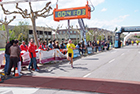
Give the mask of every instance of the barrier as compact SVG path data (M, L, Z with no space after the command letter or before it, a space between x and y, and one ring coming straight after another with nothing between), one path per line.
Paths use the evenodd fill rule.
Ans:
M93 52L92 47L87 47L87 52L88 54L92 54Z
M66 56L65 55L61 53L59 49L55 49L47 51L39 50L40 49L36 50L39 52L36 53L36 57L37 63L42 63L40 64L48 63L52 61L60 60L65 59L66 59ZM29 64L30 59L29 54L29 52L24 52L23 56L22 54L23 61L23 65Z
M73 57L74 58L81 56L79 51L80 50L76 49L74 50L73 51L74 54Z
M67 52L67 49L59 49L62 54L63 52L64 56Z

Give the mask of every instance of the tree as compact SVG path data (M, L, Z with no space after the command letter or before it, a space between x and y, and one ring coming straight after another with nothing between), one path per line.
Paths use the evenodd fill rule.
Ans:
M50 27L47 25L46 25L48 28L55 32L55 40L56 38L58 41L58 37L57 33L60 28L62 28L63 25L60 26L59 24L56 29L54 29Z
M30 18L32 23L33 32L34 36L34 39L36 43L37 47L39 47L39 43L37 38L36 25L36 19L39 17L44 17L45 18L49 16L53 15L53 13L50 13L50 11L52 8L53 7L49 6L51 2L46 3L46 6L42 9L37 11L33 11L31 4L31 2L29 2L30 11L29 14L27 9L24 10L18 6L18 3L16 3L16 9L19 11L15 11L11 12L7 10L4 9L6 8L4 8L2 3L1 5L2 9L4 13L4 14L8 15L13 14L18 14L22 15L23 18Z
M5 21L0 20L0 24L1 23L5 26L5 30L7 35L7 42L8 42L10 37L9 36L8 24L12 22L16 17L17 16L13 16L13 17L8 23L7 21L7 17L5 15Z
M17 27L16 25L13 30L14 30L15 34L15 37L16 35L18 40L22 40L22 41L27 39L28 37L29 30L28 25L30 23L26 22L22 22L20 21Z

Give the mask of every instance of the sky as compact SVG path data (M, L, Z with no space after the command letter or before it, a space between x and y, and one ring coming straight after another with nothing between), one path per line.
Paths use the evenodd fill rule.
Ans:
M114 31L116 27L119 28L123 26L140 26L140 0L91 0L92 4L90 2L90 0L88 0L90 5L94 4L95 9L92 13L91 11L91 19L84 19L84 24L91 28L99 28L106 29L112 31ZM55 29L60 25L62 25L62 29L66 29L67 25L67 20L65 20L57 22L53 20L53 16L52 16L45 18L41 18L41 17L36 20L36 25L38 26L47 27L47 26L51 27ZM58 9L70 8L75 7L81 7L86 5L87 0L58 0ZM51 6L53 9L56 8L56 4L57 0L48 0L44 1L32 2L33 10L39 10L43 8L45 6L46 2L51 1ZM10 25L18 25L19 21L24 21L28 22L30 26L32 24L30 20L31 19L23 19L21 15L16 15L16 19L12 22L11 21ZM12 11L16 10L15 8L15 4L6 4L4 6L6 10ZM20 7L24 10L25 9L29 9L29 7L28 3L20 3L19 6ZM70 25L73 25L75 28L78 24L78 20L76 19L72 20L70 20ZM5 15L4 15L2 10L0 6L0 19L3 20L4 20ZM7 16L8 21L9 20L14 16L12 15ZM3 0L3 2L13 1L15 0ZM92 7L91 8L92 10Z

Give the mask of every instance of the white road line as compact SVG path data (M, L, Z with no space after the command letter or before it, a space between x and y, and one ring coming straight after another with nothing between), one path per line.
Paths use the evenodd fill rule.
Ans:
M89 76L90 75L92 74L90 73L86 74L84 77L83 75L84 78Z
M109 63L110 63L114 61L116 59L113 59L108 62Z
M123 53L120 55L123 56L125 54Z

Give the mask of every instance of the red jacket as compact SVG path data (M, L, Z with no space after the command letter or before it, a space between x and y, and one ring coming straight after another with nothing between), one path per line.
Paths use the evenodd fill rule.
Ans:
M31 58L33 57L31 56L36 57L36 51L35 50L37 49L36 45L29 43L28 49L30 58Z
M46 45L41 45L40 44L39 49L44 50L46 50L46 48L47 50Z
M21 44L20 47L21 51L23 51L23 50L27 52L28 48L27 45L25 45Z

